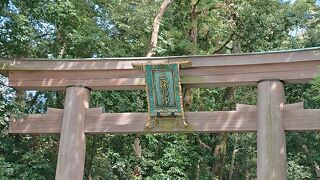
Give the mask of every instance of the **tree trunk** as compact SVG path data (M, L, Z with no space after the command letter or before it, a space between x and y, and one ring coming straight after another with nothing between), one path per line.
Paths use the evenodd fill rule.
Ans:
M142 155L142 149L140 140L138 136L137 136L134 141L134 145L135 155L140 158Z
M225 155L227 144L227 137L228 137L227 133L222 133L219 135L222 139L221 138L221 143L215 147L214 154L217 159L217 161L212 165L211 170L212 168L212 173L213 177L217 177L221 180L222 179L224 163L225 163Z
M138 134L137 134L133 145L136 157L140 159L142 156L142 148L140 139ZM134 174L136 177L140 177L141 175L141 167L138 165L137 165L134 170Z
M192 48L192 54L196 54L197 50L197 35L198 31L197 27L198 23L198 19L197 4L198 4L200 0L192 0L191 3L191 5L192 7L190 16L191 22L190 37L193 45Z
M200 1L201 0L191 0L191 12L190 16L191 24L190 34L189 34L192 44L192 49L191 51L194 56L197 52L197 35L198 31L197 27L198 23L198 17L197 6ZM192 95L193 89L191 88L187 88L189 89L185 89L184 98L185 108L187 108L191 106L192 104L192 99L193 101Z
M24 111L25 113L25 107L26 105L24 99L25 95L25 91L23 90L16 90L15 101L18 106L18 107L23 115Z
M159 29L161 20L166 9L171 2L171 0L164 0L158 12L158 13L154 19L152 27L152 32L150 41L147 54L146 53L146 57L150 57L154 55L155 55L155 50L157 45Z
M237 148L238 144L238 135L236 132L235 137L235 139L233 151L232 156L231 163L230 167L229 176L228 180L232 180L232 178L234 170L234 166L235 162L236 154L238 150Z

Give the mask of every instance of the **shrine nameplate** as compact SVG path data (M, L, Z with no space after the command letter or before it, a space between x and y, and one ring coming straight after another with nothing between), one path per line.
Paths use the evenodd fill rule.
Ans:
M184 115L183 108L183 104L181 82L179 72L179 68L184 68L191 67L191 62L178 62L176 63L150 64L133 64L134 67L138 69L143 69L145 72L145 77L148 105L149 117L147 127L152 128L162 121L171 122L171 124L178 124L172 121L182 121L182 124L187 125Z

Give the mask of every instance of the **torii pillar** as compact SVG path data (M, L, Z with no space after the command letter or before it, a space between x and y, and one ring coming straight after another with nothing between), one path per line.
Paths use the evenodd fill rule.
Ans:
M58 159L56 171L56 180L82 180L83 178L84 167L85 157L85 145L86 147L84 128L85 110L89 108L89 97L90 89L84 86L68 86L66 90L66 95L64 105L63 119L62 123L61 130Z
M284 91L283 82L279 80L264 80L258 82L258 105L257 116L258 120L257 137L257 180L286 180L287 178L286 146L284 124Z

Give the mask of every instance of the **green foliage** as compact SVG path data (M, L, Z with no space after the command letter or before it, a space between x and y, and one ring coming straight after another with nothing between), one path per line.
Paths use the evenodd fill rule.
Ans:
M320 76L318 76L312 81L311 82L311 87L304 95L307 101L306 105L307 105L308 108L320 108L320 96L319 92L320 88Z
M294 156L292 156L289 152L288 157L288 167L289 179L310 179L312 176L311 172L312 172L309 166L304 166L299 164L299 162L307 160L307 159L305 156L305 155L298 154Z
M103 106L107 112L146 112L147 110L146 94L145 91L137 90L135 91L109 91L105 92L99 91L95 91L91 92L90 97L90 102L93 107Z

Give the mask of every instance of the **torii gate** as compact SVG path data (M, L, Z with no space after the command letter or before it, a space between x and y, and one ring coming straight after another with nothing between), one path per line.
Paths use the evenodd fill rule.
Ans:
M60 134L59 154L56 172L56 180L80 180L83 176L85 153L85 133L147 133L202 132L252 132L257 131L257 179L261 180L280 179L287 179L287 172L285 131L299 131L320 130L320 109L303 109L303 103L284 105L284 92L283 83L306 83L313 78L319 72L320 60L320 47L307 49L274 52L230 55L168 57L136 58L86 59L59 60L45 59L0 59L0 72L9 78L9 85L15 89L30 90L66 90L64 109L48 109L46 114L29 115L23 119L10 121L9 133L30 134ZM101 108L89 108L88 103L90 90L129 90L145 88L144 71L131 68L133 63L170 63L182 61L192 61L192 68L180 70L181 84L185 87L206 87L252 85L258 85L258 101L257 106L247 105L237 105L236 111L190 112L186 112L185 116L189 125L187 127L176 125L168 128L158 127L151 129L145 128L148 113L103 113Z

